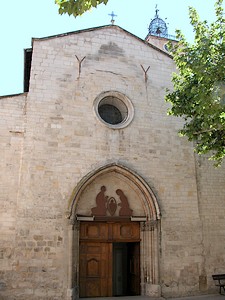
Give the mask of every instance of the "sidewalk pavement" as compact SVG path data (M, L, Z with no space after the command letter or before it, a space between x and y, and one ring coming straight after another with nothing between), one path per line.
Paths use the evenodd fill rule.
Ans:
M166 299L177 300L225 300L225 295L215 294L209 294L211 295L207 295L193 296L186 297L174 298L168 298Z
M132 296L114 297L110 297L92 298L82 298L82 300L97 300L95 299L102 300L225 300L225 295L215 294L211 294L209 295L191 296L187 297L173 298L163 298L165 297L156 298L145 296Z

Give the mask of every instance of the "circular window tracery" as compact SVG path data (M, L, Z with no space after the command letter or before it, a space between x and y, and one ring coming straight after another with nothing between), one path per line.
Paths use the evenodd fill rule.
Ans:
M113 125L121 123L123 119L120 111L116 106L109 104L101 104L103 105L99 106L99 114L102 119L106 122Z
M94 109L97 116L100 121L105 125L111 128L118 129L126 127L132 120L133 119L134 111L133 106L130 100L124 95L118 92L112 91L108 91L110 92L105 92L100 94L95 100L94 103Z

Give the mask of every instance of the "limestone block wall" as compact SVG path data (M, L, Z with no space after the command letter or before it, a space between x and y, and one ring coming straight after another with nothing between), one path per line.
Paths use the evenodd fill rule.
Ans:
M18 215L17 208L17 204L19 200L18 193L20 182L20 171L22 164L22 154L24 142L25 127L24 123L26 115L26 94L6 97L0 97L0 192L0 255L0 295L14 288L14 279L13 275L14 271L17 267L17 262L15 258L15 255L18 250L17 245L17 224L16 220Z
M225 253L224 254L225 241L224 234L225 222L225 218L223 213L223 209L225 197L225 173L224 162L221 167L217 168L213 167L213 162L209 162L206 158L198 158L198 178L199 200L199 211L203 232L203 237L202 242L204 246L204 264L205 272L202 285L204 289L206 284L213 286L211 274L216 274L223 273L224 269ZM214 288L214 291L218 292L218 289Z
M9 295L15 295L17 299L64 299L71 299L68 290L71 275L68 271L68 258L71 254L69 250L67 212L69 200L77 184L90 172L110 163L119 163L139 174L149 185L156 195L161 211L161 238L159 247L160 255L160 282L163 296L187 295L199 293L199 281L208 270L205 261L203 237L202 222L200 215L198 178L202 176L201 186L207 187L204 182L206 174L198 173L191 143L177 136L177 131L182 125L181 120L169 117L166 113L168 105L164 101L166 88L171 88L171 74L174 69L173 61L168 55L159 51L116 26L108 26L102 28L40 39L34 39L30 87L27 97L26 114L26 129L23 147L18 153L22 158L21 163L17 159L18 173L12 174L19 180L12 190L7 189L6 194L17 195L18 202L13 202L11 214L17 213L13 221L16 226L14 241L16 252L14 254L15 268L12 261L7 261L8 269L13 269L13 277L7 280L5 276L3 282L8 288L1 291L4 298L9 299ZM134 118L128 127L116 130L109 128L102 124L95 114L93 104L96 97L104 91L117 91L128 96L134 107ZM210 206L204 212L205 218L210 217ZM11 152L6 158L6 164L14 158ZM213 261L219 265L215 249ZM23 106L19 113L23 116ZM11 127L15 120L11 120ZM219 192L223 193L224 187Z

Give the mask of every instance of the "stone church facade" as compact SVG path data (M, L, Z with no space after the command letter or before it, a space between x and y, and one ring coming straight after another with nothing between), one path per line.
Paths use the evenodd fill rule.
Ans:
M166 39L161 38L144 41L115 25L111 25L32 40L32 49L26 50L27 60L25 72L29 81L29 91L22 94L0 97L1 200L0 215L0 298L6 300L72 299L76 298L129 295L140 295L172 297L217 292L212 281L211 274L225 272L225 219L223 210L225 194L225 166L217 169L205 158L198 157L194 154L192 144L185 139L178 137L177 132L182 125L182 120L167 115L168 105L164 99L167 88L172 89L171 75L175 70L174 62L168 53L159 47Z

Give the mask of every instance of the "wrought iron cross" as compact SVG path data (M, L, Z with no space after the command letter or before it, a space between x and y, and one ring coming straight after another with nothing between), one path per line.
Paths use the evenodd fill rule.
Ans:
M111 22L113 26L115 21L114 18L115 17L117 17L117 14L116 16L112 10L112 13L108 15L112 17Z
M157 3L155 7L156 16L158 19L158 13L159 11Z

